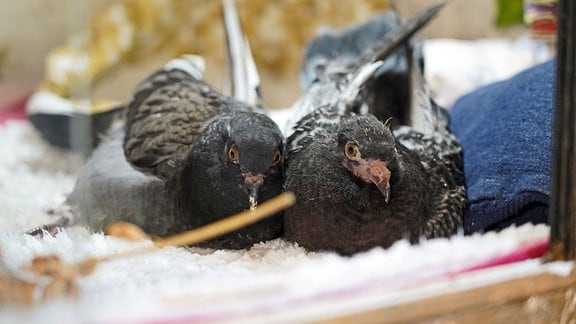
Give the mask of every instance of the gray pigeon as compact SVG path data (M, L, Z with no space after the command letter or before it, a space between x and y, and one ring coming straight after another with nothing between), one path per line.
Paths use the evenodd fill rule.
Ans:
M235 99L218 92L202 81L203 61L200 57L190 55L171 61L161 70L152 75L138 87L127 108L125 124L112 131L111 135L95 150L91 158L79 174L75 188L58 212L63 216L55 225L78 224L98 230L115 221L128 221L139 225L149 234L167 236L202 226L250 208L281 193L282 186L281 177L284 149L284 138L277 125L257 107L258 96L247 93L258 91L258 79L245 39L237 36L242 35L233 2L225 2L225 24L229 33L228 44L236 48L231 55L232 65L237 67L233 80L249 86L233 90ZM279 237L282 227L281 215L277 215L200 245L212 248L246 248L255 243ZM52 224L33 230L32 234L57 228Z
M448 115L430 99L421 71L422 57L411 36L435 15L443 5L438 5L422 12L405 24L391 14L384 14L364 24L350 28L339 34L319 36L310 44L303 70L304 79L310 80L307 91L294 107L303 116L296 122L288 139L284 175L284 188L296 194L297 204L284 212L285 237L312 251L326 250L348 255L378 246L385 248L404 238L416 243L422 238L449 236L457 232L467 205L461 147L448 128ZM402 62L404 69L393 68L392 73L410 95L405 99L400 92L385 92L384 97L378 98L391 75L389 59ZM397 124L392 126L389 119L396 120Z

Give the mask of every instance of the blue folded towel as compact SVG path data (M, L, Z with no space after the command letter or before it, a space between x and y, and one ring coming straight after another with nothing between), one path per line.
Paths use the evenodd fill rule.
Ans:
M542 223L547 221L551 184L552 130L555 72L555 61L553 60L528 69L509 79L480 88L458 99L451 111L451 128L462 144L464 151L464 167L470 204L469 210L464 220L464 233L502 229L512 224L518 225L529 222Z

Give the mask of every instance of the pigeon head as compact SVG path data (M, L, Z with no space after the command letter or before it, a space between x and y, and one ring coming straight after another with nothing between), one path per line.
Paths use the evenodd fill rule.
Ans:
M235 112L218 116L207 122L183 163L183 169L180 177L174 179L173 185L177 186L174 199L175 208L185 221L185 228L194 228L205 225L209 222L221 219L248 209L254 209L258 204L279 195L282 190L282 168L284 161L284 138L277 125L265 115L251 112ZM209 241L205 246L223 248L239 248L248 247L255 242L259 242L279 233L282 222L280 217L270 217L248 227Z
M255 113L242 113L231 117L227 126L227 131L225 144L224 157L225 162L230 170L235 173L240 182L247 194L250 204L250 208L254 208L258 202L258 193L260 188L268 181L273 180L266 178L274 177L278 177L281 173L282 164L284 159L284 143L282 134L278 127L271 119L264 115Z
M374 184L382 194L386 203L390 201L390 176L391 178L390 166L396 158L397 152L393 135L390 128L371 115L363 115L361 116L354 116L344 120L338 132L338 149L342 159L342 165L353 174L364 182Z

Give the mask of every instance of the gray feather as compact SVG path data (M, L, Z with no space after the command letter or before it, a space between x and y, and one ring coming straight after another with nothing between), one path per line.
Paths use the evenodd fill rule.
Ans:
M178 219L174 217L174 206L166 196L165 182L156 177L139 172L130 166L124 157L122 145L124 136L123 128L115 129L109 138L96 149L87 164L80 172L73 193L67 198L66 205L72 207L73 219L72 223L89 227L94 230L101 231L107 225L120 219L137 224L146 228L155 228L155 232L159 235L164 235L170 231L171 227L178 226Z
M231 95L237 100L253 106L264 107L264 103L260 93L260 79L250 48L249 43L242 29L238 12L234 0L224 0L223 5L223 13L225 34L226 36L231 78Z

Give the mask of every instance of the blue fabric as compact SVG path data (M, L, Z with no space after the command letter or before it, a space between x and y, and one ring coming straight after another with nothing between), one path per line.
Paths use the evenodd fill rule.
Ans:
M512 224L520 225L527 222L540 223L547 221L551 186L552 132L555 72L555 60L531 68L509 79L480 88L458 99L451 110L451 127L454 133L461 142L464 152L464 167L470 207L464 220L464 233L501 229Z

